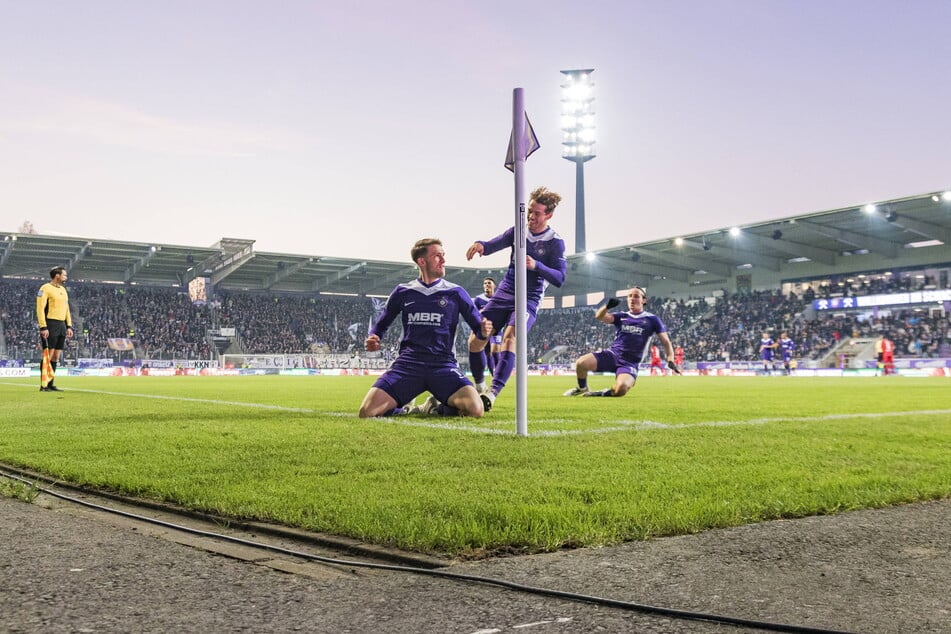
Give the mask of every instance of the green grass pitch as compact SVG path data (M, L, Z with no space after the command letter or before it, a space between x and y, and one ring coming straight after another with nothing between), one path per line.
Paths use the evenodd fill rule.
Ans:
M0 379L0 462L26 467L72 482L233 517L271 521L400 548L459 557L601 545L762 521L951 496L951 383L942 378L644 377L625 398L562 398L561 393L575 384L572 377L530 377L528 438L515 435L514 380L483 419L420 417L362 420L355 413L374 377L260 377L62 377L56 382L67 392L39 394L35 380ZM610 377L591 377L592 388L608 387Z

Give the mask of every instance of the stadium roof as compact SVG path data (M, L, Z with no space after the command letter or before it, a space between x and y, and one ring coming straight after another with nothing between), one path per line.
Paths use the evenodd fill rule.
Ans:
M678 295L702 295L719 288L735 290L743 275L754 288L774 288L782 281L819 278L851 273L937 266L951 262L951 194L933 192L877 203L874 207L858 206L808 214L739 227L736 236L727 228L714 228L696 234L606 249L587 254L569 254L569 276L563 288L549 288L548 294L555 297L624 289L636 284L654 289L651 294ZM224 238L211 247L125 242L103 239L0 232L0 276L46 279L52 266L66 266L74 280L172 286L183 286L196 277L208 277L216 287L233 290L388 295L395 285L416 276L412 263L254 251L254 240ZM480 292L483 277L490 274L499 281L505 270L468 267L447 267L446 278L474 292Z

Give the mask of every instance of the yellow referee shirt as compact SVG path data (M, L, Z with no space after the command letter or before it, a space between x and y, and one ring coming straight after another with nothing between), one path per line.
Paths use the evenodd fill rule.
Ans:
M65 321L67 327L71 327L71 319L68 302L68 295L64 286L56 286L51 283L46 283L38 290L36 306L37 320L40 328L47 328L47 319Z

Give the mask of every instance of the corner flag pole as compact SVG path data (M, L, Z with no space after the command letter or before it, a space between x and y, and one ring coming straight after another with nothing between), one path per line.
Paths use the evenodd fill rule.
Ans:
M526 133L527 122L524 105L524 88L515 88L513 94L513 133L515 197L515 216L514 257L516 297L515 308L516 322L516 429L518 436L528 436L527 407L527 332L526 245L527 218L524 183L524 167L528 151Z

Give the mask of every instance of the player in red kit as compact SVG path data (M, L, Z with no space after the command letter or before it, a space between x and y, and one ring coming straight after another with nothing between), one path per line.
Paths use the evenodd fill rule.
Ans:
M664 375L664 370L658 346L652 345L650 349L650 371L652 376L658 373Z

